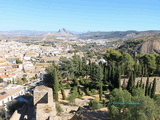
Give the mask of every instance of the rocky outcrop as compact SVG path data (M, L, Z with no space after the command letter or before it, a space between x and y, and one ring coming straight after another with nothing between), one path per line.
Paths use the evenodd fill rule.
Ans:
M160 54L160 35L157 39L157 37L153 37L152 39L149 39L143 43L139 49L141 54L151 53L149 54L155 53Z
M63 29L59 29L59 31L55 33L55 32L50 33L48 34L47 32L47 36L58 37L73 37L74 35L69 31L64 28Z

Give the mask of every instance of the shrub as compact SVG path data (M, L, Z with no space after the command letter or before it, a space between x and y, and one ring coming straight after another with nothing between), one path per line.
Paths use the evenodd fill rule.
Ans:
M86 88L86 93L90 96L97 94L97 90L95 89L91 89L91 91L89 91L89 88Z
M91 100L89 104L90 107L94 110L98 109L98 101L94 100Z
M21 64L24 63L20 60L16 60L16 64Z
M69 83L65 85L64 84L64 89L70 89L71 87Z
M79 81L81 85L84 85L85 83L82 77L80 77L80 81Z
M82 97L83 95L83 93L81 89L79 87L78 89L79 97Z
M62 85L61 92L63 99L64 101L66 98L66 97L63 86Z
M52 110L50 106L46 105L44 108L44 112L47 113L51 112Z
M75 103L75 99L76 97L75 93L71 93L67 99L71 104Z
M59 104L56 104L56 109L58 113L56 114L59 114L63 112L63 110Z

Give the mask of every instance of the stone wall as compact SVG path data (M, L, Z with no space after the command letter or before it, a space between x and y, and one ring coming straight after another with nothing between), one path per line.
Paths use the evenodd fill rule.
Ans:
M34 105L36 105L38 103L53 103L53 96L52 89L44 86L43 85L41 86L37 86L34 91Z
M55 103L43 104L39 104L41 103L37 104L36 119L37 120L46 120L47 119L56 117L57 111L56 113L56 108Z
M73 110L77 111L79 107L77 106L72 106L60 104L61 108L63 109L63 113L68 113L72 110Z
M38 104L39 103L48 103L48 93L46 92L35 92L34 95L34 105Z

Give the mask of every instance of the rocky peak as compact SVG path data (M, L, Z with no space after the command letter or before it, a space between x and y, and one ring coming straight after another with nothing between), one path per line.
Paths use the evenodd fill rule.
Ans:
M59 29L58 33L65 34L73 34L68 30L67 30L64 28L60 29Z

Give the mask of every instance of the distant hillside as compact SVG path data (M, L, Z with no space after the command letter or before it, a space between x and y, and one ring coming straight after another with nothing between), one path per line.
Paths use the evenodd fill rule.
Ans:
M67 30L64 28L61 29L58 29L60 30L56 32L50 31L38 31L22 30L4 31L0 31L0 39L15 40L19 40L23 42L26 41L51 41L56 39L57 40L74 39L74 40L81 39L91 39L95 40L102 39L107 39L107 41L116 42L114 41L119 41L124 42L122 41L134 39L146 36L149 36L160 35L160 31L153 30L147 31L136 31L132 30L128 31L121 31L103 32L98 31L96 32L89 32L81 34L74 34L68 30ZM122 43L117 42L118 44L118 45Z
M154 36L148 36L140 37L136 39L132 40L128 40L123 43L122 45L117 48L118 49L122 52L127 52L131 54L134 54L136 52L142 54L151 53L149 54L154 53L160 54L160 35L156 35Z
M84 39L111 39L115 38L115 39L119 38L120 39L125 39L123 40L127 39L131 39L143 36L149 36L153 35L157 34L155 35L160 35L160 31L156 31L152 30L154 31L122 31L106 32L91 32L80 34L79 33L79 38Z

